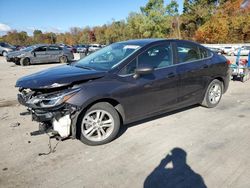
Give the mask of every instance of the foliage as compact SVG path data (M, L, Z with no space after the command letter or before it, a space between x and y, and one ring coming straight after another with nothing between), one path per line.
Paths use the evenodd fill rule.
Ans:
M195 39L200 42L209 43L225 43L242 42L242 43L246 42L250 42L250 11L244 10L239 9L241 0L233 0L225 2L217 11L205 24L198 28L195 34Z
M0 37L0 41L4 41L16 45L29 45L37 43L63 43L71 45L78 44L88 44L92 43L109 44L118 41L140 38L180 38L196 40L196 41L204 43L217 43L250 42L250 9L243 10L241 4L243 0L184 0L183 13L179 16L178 9L178 4L176 0L171 0L169 4L165 4L165 0L148 0L145 6L140 7L140 12L131 12L125 20L114 20L110 23L101 26L78 28L80 27L72 27L68 32L62 33L57 33L48 32L44 33L40 30L34 30L33 36L30 36L24 31L19 32L15 30L9 32L5 35Z

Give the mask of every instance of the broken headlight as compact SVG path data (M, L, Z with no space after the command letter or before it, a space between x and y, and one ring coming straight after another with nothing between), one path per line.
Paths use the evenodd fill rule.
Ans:
M80 91L80 88L76 89L74 89L61 92L57 93L49 94L43 94L36 96L32 98L27 101L27 104L29 104L34 107L41 108L49 108L61 105L69 99L79 91Z

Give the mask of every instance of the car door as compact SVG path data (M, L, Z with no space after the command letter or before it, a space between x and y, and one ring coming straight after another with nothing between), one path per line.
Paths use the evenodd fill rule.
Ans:
M126 117L133 120L134 119L145 117L150 114L164 110L170 109L176 105L178 93L178 84L179 80L176 74L176 66L173 65L173 59L172 45L168 42L163 44L152 47L148 49L144 52L138 56L126 66L122 70L119 74L121 82L123 82L126 87L119 92L118 96L122 96L121 100L125 107L125 111ZM151 74L141 75L137 78L134 77L136 68L151 66L155 69Z
M33 56L31 58L32 63L42 63L47 62L48 57L47 50L47 46L41 46L33 50L33 54L32 52Z
M52 45L48 47L47 50L47 56L48 54L47 58L48 56L47 62L58 62L59 60L59 56L60 56L62 52L62 48L61 48L58 46Z
M176 52L178 61L177 64L177 73L180 78L180 90L179 95L178 102L180 106L185 106L201 102L205 90L208 82L209 70L211 62L211 52L204 48L200 46L190 42L181 41L183 42L176 42Z

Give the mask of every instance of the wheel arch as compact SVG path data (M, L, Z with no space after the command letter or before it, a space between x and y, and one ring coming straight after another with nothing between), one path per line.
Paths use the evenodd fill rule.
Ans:
M218 77L213 78L212 82L215 78L216 79L222 82L223 86L223 92L224 94L225 86L225 80L221 77L218 76Z
M2 50L1 55L5 54L4 53L4 52L8 53L7 52L6 50Z
M123 106L116 100L112 98L101 98L103 99L99 99L94 101L87 105L88 106L84 108L85 110L89 108L95 104L98 103L102 102L106 102L112 105L117 111L120 117L122 122L125 120L125 114Z
M102 102L106 102L110 104L115 108L118 113L120 118L121 124L122 125L125 120L125 114L123 106L120 103L120 102L112 98L101 98L103 99L98 99L91 102L85 106L80 110L78 115L77 116L76 120L73 126L75 126L75 134L76 138L80 138L79 130L80 124L81 119L86 111L92 106L95 104Z

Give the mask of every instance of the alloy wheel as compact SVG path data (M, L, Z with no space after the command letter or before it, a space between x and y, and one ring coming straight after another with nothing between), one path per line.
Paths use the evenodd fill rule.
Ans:
M84 116L81 126L81 129L82 133L85 137L86 138L91 141L102 141L109 137L113 131L114 129L114 120L111 114L108 112L104 110L94 110L92 111L91 111Z
M220 100L222 94L222 90L221 86L217 83L215 83L210 87L209 92L209 96L208 94L209 101L213 104L217 104Z

